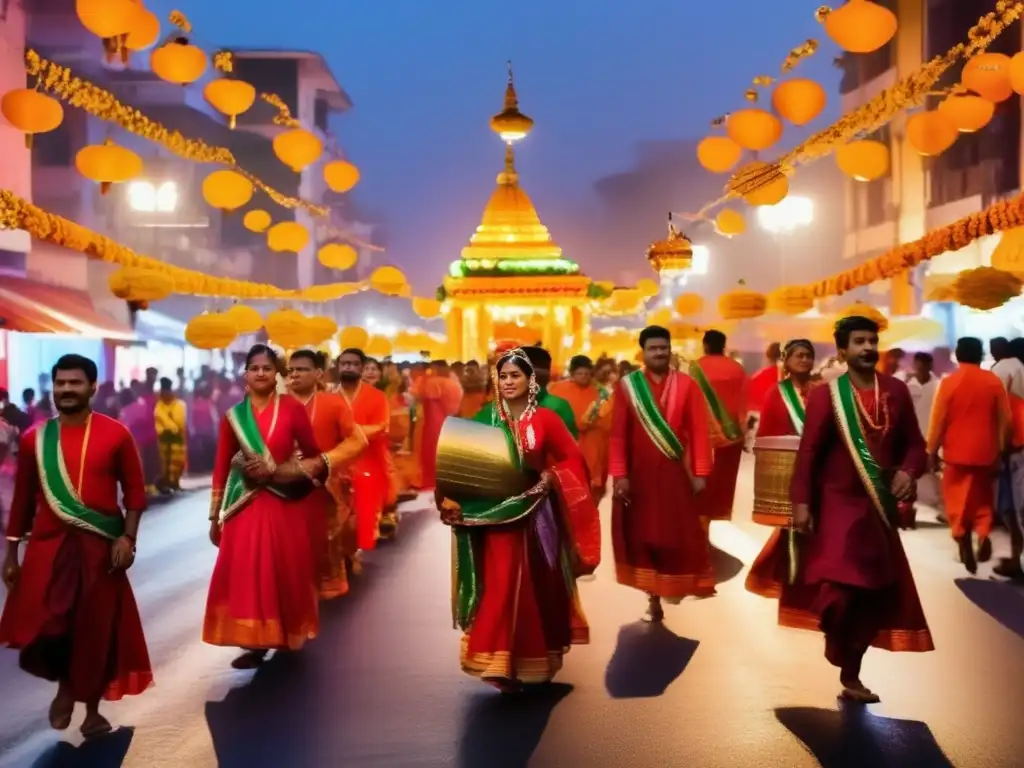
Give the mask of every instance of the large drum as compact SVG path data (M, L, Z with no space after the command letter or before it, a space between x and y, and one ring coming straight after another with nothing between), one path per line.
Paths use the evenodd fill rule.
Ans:
M755 455L753 521L760 524L777 527L789 527L792 519L792 505L790 499L790 485L794 473L800 440L799 436L779 436L775 437L760 437L755 440L753 451Z
M514 459L516 448L503 429L478 422L450 416L444 422L439 438L436 463L436 485L439 493L445 497L459 502L470 499L488 499L503 500L523 493L537 482L531 473L521 470Z

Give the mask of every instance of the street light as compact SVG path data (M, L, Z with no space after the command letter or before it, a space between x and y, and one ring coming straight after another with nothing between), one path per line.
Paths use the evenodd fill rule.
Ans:
M687 272L693 275L705 275L708 273L710 252L708 247L703 245L692 245L692 260L691 265Z
M177 185L175 181L164 181L158 185L148 181L134 181L129 184L127 190L128 204L132 211L143 213L174 213L178 207L179 197Z
M814 209L812 200L808 198L799 196L791 196L772 206L762 206L758 208L757 213L758 224L764 230L774 235L787 234L813 223Z

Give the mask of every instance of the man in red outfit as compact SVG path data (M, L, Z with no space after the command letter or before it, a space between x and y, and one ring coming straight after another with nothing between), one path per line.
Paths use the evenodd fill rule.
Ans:
M810 535L801 554L801 574L796 585L783 586L778 621L785 626L818 629L825 634L825 658L840 670L841 696L869 704L880 698L859 679L863 657L870 645L892 651L923 652L935 649L898 531L898 502L912 499L916 479L925 470L925 446L906 384L878 371L878 325L867 317L853 316L839 322L834 333L838 350L845 353L848 372L808 393L805 422L791 487L794 527Z
M152 682L152 672L139 614L126 572L133 563L140 516L146 507L145 481L136 444L127 429L116 420L91 411L90 404L96 391L97 369L93 361L75 354L61 357L52 370L53 402L60 415L29 430L21 439L15 488L7 534L7 550L2 579L10 591L0 622L0 642L20 650L20 667L30 674L59 684L48 714L52 727L60 731L69 727L77 701L85 703L86 715L80 731L87 738L111 731L110 723L99 713L99 699L116 700L143 692ZM19 543L30 535L23 559L19 564ZM118 503L119 483L125 509L123 514Z

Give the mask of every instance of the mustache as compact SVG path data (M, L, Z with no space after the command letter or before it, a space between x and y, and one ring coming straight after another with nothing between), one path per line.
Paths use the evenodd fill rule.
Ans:
M860 355L861 358L867 361L877 362L879 358L879 353L876 351L866 351Z

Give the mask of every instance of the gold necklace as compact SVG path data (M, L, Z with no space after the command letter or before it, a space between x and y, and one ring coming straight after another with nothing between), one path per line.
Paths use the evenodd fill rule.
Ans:
M76 492L81 496L84 481L84 477L88 447L91 435L91 424L93 415L91 411L87 418L85 426L85 434L82 447Z

